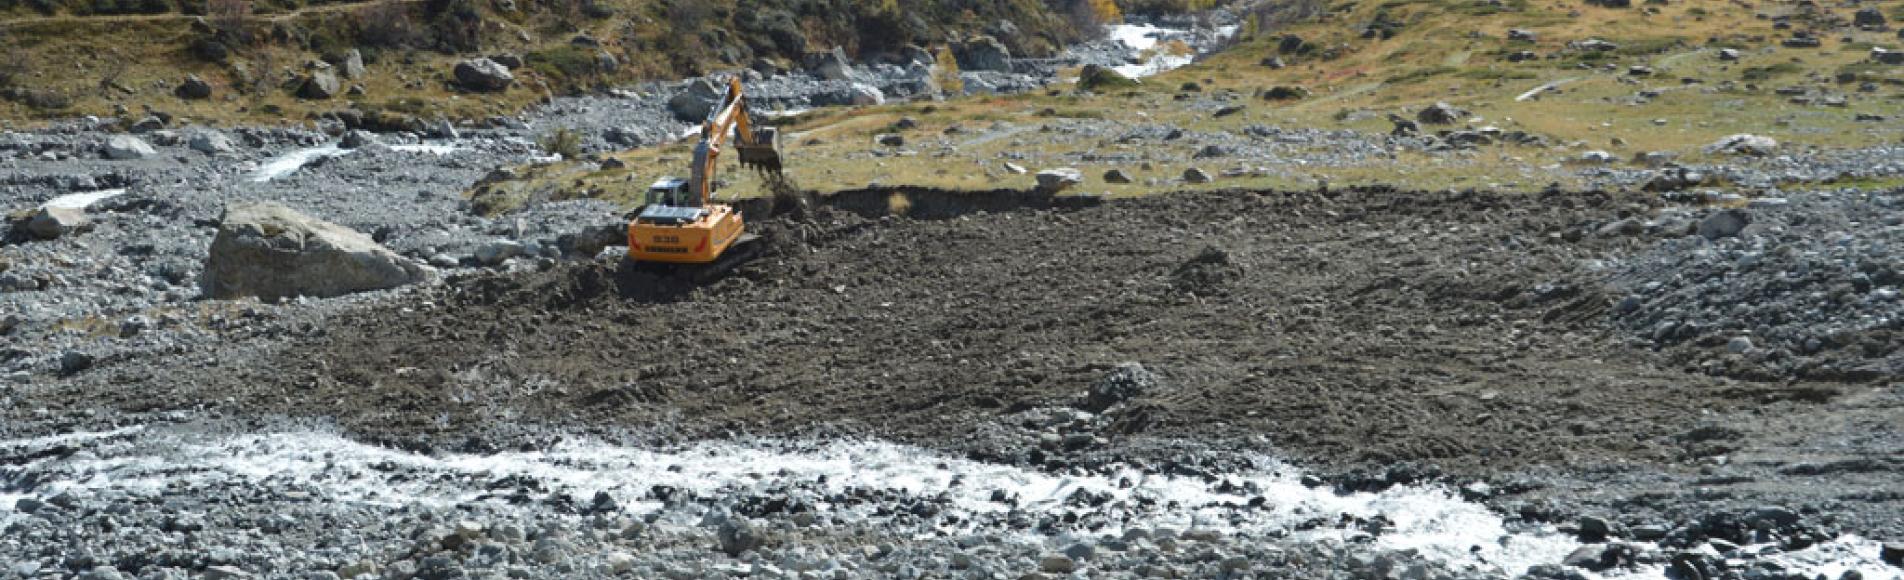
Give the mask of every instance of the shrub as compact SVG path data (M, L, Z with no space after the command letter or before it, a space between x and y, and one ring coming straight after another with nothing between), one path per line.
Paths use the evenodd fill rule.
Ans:
M941 46L935 55L936 66L933 71L933 79L943 92L952 95L962 94L964 90L963 83L955 56L949 47Z
M1095 65L1086 65L1081 72L1078 87L1085 90L1098 91L1107 89L1126 88L1138 86L1138 82L1126 77L1112 69Z
M546 152L560 155L566 159L578 159L581 155L581 138L579 133L566 127L561 127L546 135L538 141L538 145Z

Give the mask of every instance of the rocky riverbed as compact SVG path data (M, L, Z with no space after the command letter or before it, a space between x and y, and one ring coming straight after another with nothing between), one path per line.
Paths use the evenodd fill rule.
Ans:
M503 169L552 159L535 141L559 126L579 131L582 155L679 139L693 82L656 84L555 101L519 117L374 135L335 118L302 129L176 127L84 119L0 136L0 195L18 212L0 259L0 578L923 577L1898 578L1904 393L1899 389L1897 192L1826 186L1819 181L1903 173L1893 146L1839 151L1722 152L1696 165L1583 163L1526 168L1526 182L1564 173L1610 191L1404 191L1382 188L1184 193L1115 202L1026 191L948 192L909 188L827 192L806 209L755 221L772 249L737 275L700 288L620 266L577 235L623 223L622 209L593 199L541 200L486 218L461 193ZM204 281L214 237L232 235L228 206L269 201L354 233L416 267L424 283L328 298L209 300ZM1129 120L1062 119L1039 129L1002 122L970 138L1174 143L1216 172L1382 162L1400 150L1466 164L1509 133L1381 134L1255 124L1213 133ZM925 95L917 67L856 62L831 74L776 74L750 83L765 108L781 111ZM970 90L1020 91L1060 82L1050 61L968 73ZM1137 26L1072 52L1068 62L1119 68L1154 28ZM1216 113L1232 101L1206 94L1191 101ZM1182 32L1197 46L1221 35Z

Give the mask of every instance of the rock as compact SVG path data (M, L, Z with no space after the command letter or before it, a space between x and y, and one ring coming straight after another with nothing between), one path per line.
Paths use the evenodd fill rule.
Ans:
M1043 557L1040 561L1040 570L1047 573L1060 574L1068 574L1076 570L1076 562L1070 557L1060 554L1054 554Z
M1654 69L1649 66L1641 65L1632 65L1627 70L1627 74L1630 76L1651 76L1655 73Z
M487 57L491 60L499 64L512 71L521 68L524 64L522 57L516 54L510 53L500 53Z
M1393 125L1390 135L1399 136L1407 136L1418 135L1420 132L1420 125L1415 121L1390 113L1388 117Z
M965 71L984 71L1011 72L1011 53L997 38L989 36L975 36L958 45L954 52L958 67Z
M1009 173L1017 175L1028 173L1027 169L1014 163L1008 162L1003 163L1003 168Z
M1182 175L1183 180L1188 183L1195 184L1202 184L1212 182L1212 177L1208 173L1199 168L1192 167L1185 170Z
M165 121L157 116L146 116L129 127L128 131L135 134L146 134L163 130L166 126Z
M1516 28L1508 30L1507 35L1508 40L1512 41L1527 42L1536 42L1539 36L1534 31Z
M718 530L717 537L721 551L736 558L746 551L759 547L764 541L748 519L740 516L729 516L721 524Z
M1539 56L1535 52L1523 50L1515 52L1509 54L1507 58L1508 62L1526 62L1538 60Z
M1595 38L1591 38L1585 40L1570 42L1569 45L1573 49L1592 52L1610 52L1620 49L1618 44Z
M32 211L20 226L26 234L36 239L49 240L85 231L91 228L92 224L90 219L81 208L67 207L41 207Z
M1203 147L1193 154L1193 158L1198 159L1220 158L1231 156L1231 151L1223 146L1215 144L1211 144Z
M619 574L628 572L634 569L636 563L636 559L632 554L617 551L607 554L603 559L603 571L609 574Z
M196 75L188 75L180 85L174 90L174 94L181 99L196 100L210 98L213 89L210 84Z
M1213 113L1213 117L1217 118L1221 118L1237 114L1243 112L1247 108L1243 105L1227 105L1220 108Z
M1789 48L1817 48L1822 46L1822 41L1801 31L1783 40L1780 45Z
M1737 61L1740 59L1741 54L1739 50L1728 48L1718 50L1717 56L1719 60L1728 62Z
M1674 167L1661 170L1652 177L1644 184L1643 189L1647 191L1660 193L1678 191L1698 186L1703 185L1707 177L1704 173L1681 167Z
M1103 179L1106 183L1121 184L1128 184L1133 182L1133 179L1121 169L1112 169L1107 171L1103 175Z
M1870 54L1871 60L1880 64L1893 65L1904 65L1904 51L1899 51L1887 50L1881 47L1873 47Z
M1709 240L1714 240L1736 236L1751 222L1749 216L1744 210L1734 209L1726 209L1714 212L1701 221L1697 227L1697 234Z
M849 86L829 93L817 94L813 99L813 104L823 106L833 105L842 106L867 106L885 103L885 96L878 88L866 83L853 83Z
M1735 354L1743 354L1753 349L1753 343L1749 337L1739 336L1729 340L1726 347L1728 352Z
M903 135L889 133L879 134L875 136L875 142L881 146L896 147L903 146L905 142Z
M678 93L668 101L669 110L675 115L676 119L686 122L697 122L705 120L725 94L703 77L689 82L682 92Z
M1262 66L1274 69L1281 69L1286 67L1287 65L1283 59L1279 56L1273 56L1264 59L1258 63Z
M128 135L116 135L108 139L104 147L104 155L107 159L118 160L131 160L144 159L156 155L156 150L142 139Z
M208 155L232 154L236 152L236 146L226 134L215 130L204 129L192 133L187 142L189 149Z
M498 240L480 246L475 252L474 257L480 263L486 266L495 266L500 265L508 259L524 255L526 247L522 244L511 240Z
M62 354L59 361L59 373L63 376L70 376L92 368L96 360L94 356L77 350L69 350Z
M508 68L488 58L476 58L459 61L453 68L453 75L458 84L468 90L479 92L491 92L504 91L516 80Z
M1752 155L1768 155L1775 151L1778 146L1778 142L1770 137L1759 136L1750 134L1734 134L1721 139L1705 148L1705 152L1709 154L1724 153Z
M1279 54L1295 54L1305 52L1309 45L1299 36L1292 34L1287 34L1279 39L1277 50Z
M1438 124L1443 125L1459 123L1470 114L1445 102L1438 102L1432 106L1425 108L1417 114L1416 120L1425 124Z
M367 77L367 73L360 50L353 48L347 52L336 62L332 63L341 73L344 79L357 80Z
M225 208L201 278L202 291L208 296L219 300L251 295L268 300L299 296L328 297L356 292L392 288L433 278L434 270L392 252L364 234L339 225L312 218L273 202L231 204Z
M201 577L206 580L223 580L249 578L253 576L239 568L231 566L209 566L205 570Z
M1263 94L1264 100L1274 100L1278 101L1287 100L1298 100L1308 98L1311 94L1309 90L1304 87L1291 85L1279 85L1266 90Z
M1624 544L1613 543L1611 544L1592 544L1581 546L1563 560L1563 565L1598 572L1632 564L1635 550Z
M1886 542L1881 545L1880 554L1881 561L1894 567L1904 568L1904 543L1894 542Z
M1887 19L1879 9L1874 7L1860 9L1855 12L1853 22L1854 26L1873 28L1881 28L1885 26Z
M1108 374L1095 381L1089 386L1086 399L1080 408L1093 413L1101 413L1114 406L1158 389L1161 384L1161 379L1139 363L1129 362L1119 365Z
M1604 542L1612 532L1611 527L1607 521L1597 517L1585 516L1578 519L1578 538L1583 543L1595 543Z
M316 100L330 99L338 94L341 89L341 84L334 72L328 70L318 70L310 73L306 76L296 92L296 96L301 99Z
M345 133L340 142L339 147L346 149L354 149L379 143L375 134L362 130L352 130Z
M1582 163L1595 164L1610 164L1618 161L1618 157L1604 150L1590 150L1583 153L1579 158Z
M1083 182L1083 175L1078 169L1065 167L1042 170L1035 174L1038 189L1047 192L1058 192Z
M851 80L855 77L851 62L846 56L842 48L836 46L831 50L809 54L806 60L807 70L819 78L826 80Z

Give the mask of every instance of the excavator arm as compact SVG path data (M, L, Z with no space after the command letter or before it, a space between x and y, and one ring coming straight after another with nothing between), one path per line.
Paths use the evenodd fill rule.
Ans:
M708 204L712 195L713 169L731 129L735 136L741 165L776 174L780 173L782 166L777 147L777 130L770 127L755 127L739 79L730 79L728 89L720 105L711 112L702 127L702 139L695 149L691 170L690 182L702 206Z

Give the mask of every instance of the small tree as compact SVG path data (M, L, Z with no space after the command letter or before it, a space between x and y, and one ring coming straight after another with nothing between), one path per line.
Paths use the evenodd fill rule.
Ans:
M932 79L944 93L955 95L963 93L963 83L955 56L949 47L941 46L934 57L936 62L932 72Z

